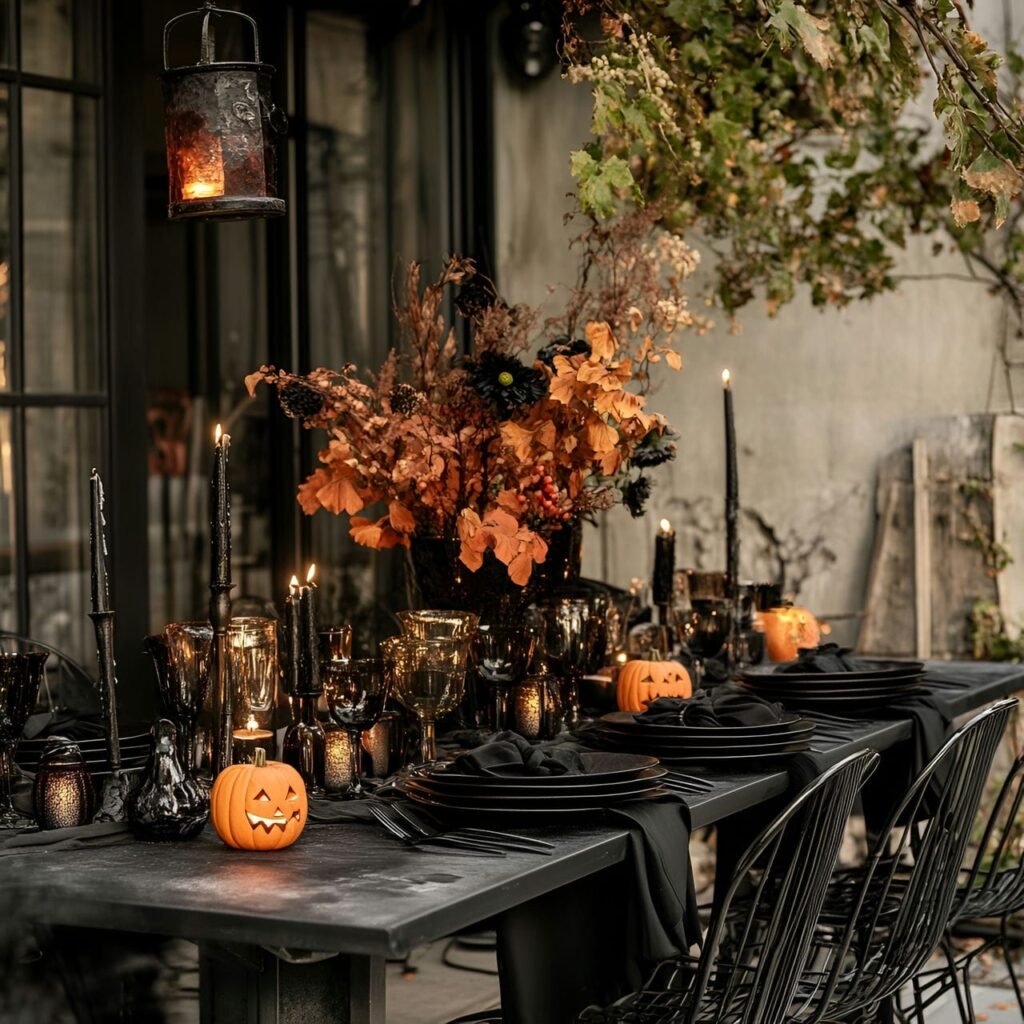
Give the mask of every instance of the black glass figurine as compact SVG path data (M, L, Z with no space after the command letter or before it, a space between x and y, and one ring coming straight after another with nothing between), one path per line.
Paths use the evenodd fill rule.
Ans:
M144 838L158 840L190 839L198 835L209 817L209 797L204 787L186 773L177 755L175 725L167 719L162 719L153 729L155 744L142 784L132 797L129 807L130 821L135 831Z

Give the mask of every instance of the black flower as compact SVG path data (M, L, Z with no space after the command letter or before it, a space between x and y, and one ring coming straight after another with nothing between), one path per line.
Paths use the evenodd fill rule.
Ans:
M279 392L278 396L280 404L287 415L295 418L306 419L317 415L323 410L323 397L319 390L313 386L298 380L292 380L283 388Z
M630 481L623 490L623 503L635 519L644 514L646 503L650 496L652 488L651 480L642 475Z
M549 367L553 367L554 358L559 355L570 357L574 355L587 353L591 350L588 341L579 338L573 339L563 336L552 340L539 350L537 358Z
M462 286L457 297L454 301L455 308L459 314L468 319L478 318L497 302L497 296L492 284L485 278L478 276L474 276Z
M648 468L657 466L672 460L676 457L676 448L675 441L679 436L673 432L667 429L660 433L651 432L633 452L630 458L631 463L638 468Z
M514 357L493 352L485 352L476 360L467 365L471 386L483 399L491 404L500 415L507 416L522 407L534 404L546 395L548 386L545 376L541 371L524 365Z
M424 400L424 395L411 385L403 382L394 386L389 395L389 399L392 410L400 415L405 416L411 415Z

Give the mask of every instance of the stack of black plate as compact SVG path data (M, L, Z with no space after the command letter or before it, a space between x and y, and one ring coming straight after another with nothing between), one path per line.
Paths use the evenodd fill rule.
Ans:
M742 674L741 685L763 698L794 707L825 710L830 707L865 708L878 707L919 691L925 669L921 662L863 658L858 660L861 669L836 673L780 671L773 669L750 670Z
M152 738L149 731L135 734L121 735L120 743L122 770L140 772L145 765L152 749ZM102 780L111 773L105 737L92 737L73 741L78 746L93 778ZM33 773L38 769L39 762L49 738L37 737L32 739L22 739L16 747L15 760L21 770Z
M808 749L808 742L815 725L794 714L786 714L779 721L758 725L728 726L697 726L678 724L645 723L630 712L617 712L603 716L589 731L588 735L603 746L655 755L663 763L673 765L708 764L724 764L746 769L776 762L788 756Z
M661 792L659 781L666 773L654 757L631 754L594 752L581 754L584 772L578 775L480 775L457 772L451 765L428 765L415 770L398 783L398 787L413 800L438 810L461 813L498 814L539 814L558 815L591 813L604 807L650 797Z

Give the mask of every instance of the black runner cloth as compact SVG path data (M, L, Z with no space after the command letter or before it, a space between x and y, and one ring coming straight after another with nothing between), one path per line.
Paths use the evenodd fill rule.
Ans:
M89 823L78 827L47 830L16 831L8 833L0 832L0 858L20 854L95 848L134 841L129 824L122 822Z
M732 727L777 723L786 713L785 709L780 705L739 689L732 684L724 684L709 690L698 690L689 698L658 698L650 703L645 711L633 716L639 724L660 724L711 727L717 726Z
M484 776L537 776L578 775L583 773L583 765L578 753L573 747L566 745L550 745L534 744L510 730L498 733L488 742L455 758L453 766L459 772Z

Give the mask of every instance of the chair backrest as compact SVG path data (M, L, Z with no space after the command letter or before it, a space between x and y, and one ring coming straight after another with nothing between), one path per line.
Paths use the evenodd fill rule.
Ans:
M849 756L815 779L778 815L740 859L731 882L712 918L698 965L694 992L685 1019L688 1024L710 1018L742 1024L777 1024L785 1020L813 938L815 925L834 869L856 795L878 762L878 754L868 749Z
M1024 855L1021 851L1022 823L1019 816L1024 796L1024 753L1016 758L1002 784L989 813L971 865L961 876L961 883L951 916L953 920L984 917L999 917L1024 909Z
M826 983L816 999L809 1020L836 1019L891 997L914 976L940 942L948 922L965 853L991 762L1016 700L1011 698L989 707L955 732L918 776L892 814L869 859L839 942L834 945Z

